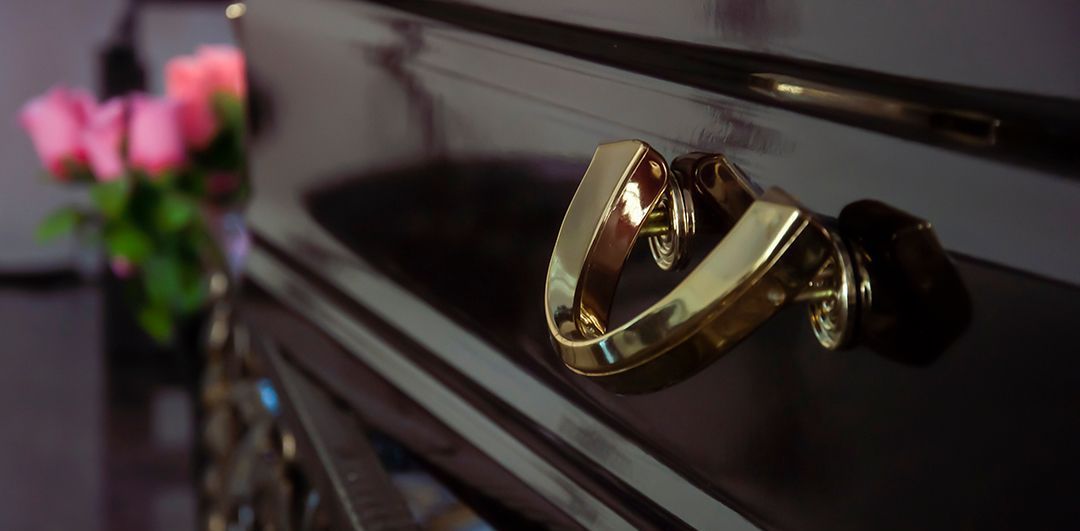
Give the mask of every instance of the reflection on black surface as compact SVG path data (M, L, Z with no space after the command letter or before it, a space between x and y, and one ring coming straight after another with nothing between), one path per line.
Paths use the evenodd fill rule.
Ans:
M791 36L797 34L800 28L799 12L790 0L716 0L703 2L703 8L716 29L723 35L738 36L752 42L766 42Z
M417 169L348 180L309 195L306 202L313 216L329 232L385 274L447 312L502 337L504 343L526 338L547 349L542 300L546 269L562 217L584 169L584 164L548 160L544 161L498 161L424 166Z
M445 140L436 120L436 105L432 94L427 90L408 66L425 47L421 25L412 20L395 18L385 22L399 39L388 45L384 44L365 47L371 62L400 84L402 92L407 96L414 114L412 122L421 136L423 144L431 154L441 154L444 150Z
M548 349L542 300L546 270L562 218L583 169L582 164L547 160L507 160L456 164L442 164L345 181L307 196L311 214L332 234L380 270L447 313L466 320L495 340L511 346L526 341L543 353ZM856 341L893 360L915 365L929 364L960 336L970 320L971 304L961 279L927 223L876 201L860 201L846 207L839 220L844 238L867 258L863 273L869 273L873 296L864 298ZM694 237L688 267L677 273L661 273L652 265L646 245L638 244L627 261L613 305L612 322L621 323L632 318L679 283L722 238L725 227L708 225Z
M549 345L542 302L546 271L562 219L587 163L533 159L435 165L347 180L307 195L308 210L326 230L383 273L445 312L484 331L488 338L504 345L530 344L555 366L562 366L555 356L547 356ZM643 241L629 258L613 308L613 317L632 316L659 298L685 275L658 273ZM520 348L509 348L507 352L520 352ZM530 363L526 355L518 360Z
M450 487L431 474L428 468L399 443L388 436L377 431L373 431L368 433L372 445L392 481L407 502L410 511L421 528L434 531L483 531L495 528L490 524L453 492Z
M942 358L916 369L884 360L863 348L828 355L815 343L801 311L781 312L735 352L693 378L662 392L633 398L618 397L581 383L578 396L599 405L591 414L613 413L650 450L658 449L705 475L713 491L729 494L753 510L777 515L778 527L869 528L889 513L891 528L1060 528L1062 520L1075 521L1065 481L1080 467L1074 450L1080 437L1073 420L1079 360L1068 332L1073 326L1077 289L965 259L955 266L971 298L972 320ZM306 196L306 207L324 229L368 263L474 333L493 341L501 352L522 364L562 366L549 347L542 306L544 275L559 226L585 164L531 160L433 165L390 173L351 177ZM633 255L619 291L642 297L667 291L660 283L675 275L659 275L653 266L635 274ZM850 510L829 510L841 496ZM897 499L912 510L895 512ZM572 386L584 381L565 376Z

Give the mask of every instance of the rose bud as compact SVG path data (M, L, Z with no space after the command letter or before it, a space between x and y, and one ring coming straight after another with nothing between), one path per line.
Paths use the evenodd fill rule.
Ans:
M160 175L162 172L175 169L184 163L186 154L180 122L179 102L166 98L154 98L140 95L132 98L131 105L131 117L128 148L131 167L143 170L152 176Z
M166 66L166 95L180 103L180 119L184 138L188 144L195 148L203 148L210 142L217 128L217 119L212 109L211 90L204 66L197 58L190 56L182 56L170 60Z
M25 104L19 113L19 121L30 137L37 153L45 168L51 173L61 179L69 179L67 163L81 164L86 162L86 154L83 148L81 135L90 115L95 111L96 105L93 98L84 90L71 90L58 86Z
M226 45L208 45L199 47L197 51L197 57L203 66L206 78L212 92L223 92L243 99L246 90L245 69L245 62L243 53L234 47Z
M90 166L97 180L104 182L111 181L123 175L125 169L121 151L121 145L125 127L125 100L115 97L99 107L90 117L88 127L82 132L82 140Z

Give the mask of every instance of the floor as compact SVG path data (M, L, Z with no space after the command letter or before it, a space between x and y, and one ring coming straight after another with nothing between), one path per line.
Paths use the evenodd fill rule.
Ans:
M104 298L98 286L66 282L29 288L0 284L0 407L5 421L0 427L0 529L29 531L67 529L125 531L196 530L196 501L191 456L193 425L190 399L168 364L152 359L133 362L105 354Z

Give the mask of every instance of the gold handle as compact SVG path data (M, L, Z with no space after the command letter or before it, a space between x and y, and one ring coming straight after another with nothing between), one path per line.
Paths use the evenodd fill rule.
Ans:
M848 338L848 305L855 291L849 256L825 224L779 188L759 192L730 162L718 155L693 155L676 159L674 176L661 156L644 142L632 140L599 145L566 214L549 264L545 303L548 327L560 356L569 368L618 392L643 392L670 385L719 358L788 303L808 297L818 299L810 314L821 343L835 349ZM640 235L649 237L653 254L661 268L673 268L684 258L687 241L695 228L691 187L694 195L714 204L710 212L725 215L732 225L722 240L678 286L652 306L623 325L609 329L609 308L624 262Z

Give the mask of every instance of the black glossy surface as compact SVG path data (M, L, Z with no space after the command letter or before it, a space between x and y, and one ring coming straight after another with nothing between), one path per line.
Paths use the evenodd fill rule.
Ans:
M590 30L560 21L543 22L498 11L421 0L391 1L388 5L447 22L471 31L481 32L721 94L777 106L866 129L988 157L1039 167L1073 177L1080 175L1080 100L1073 98L1050 98L973 88L962 83L946 84L841 67L817 61L798 61L767 54L721 49L660 40L651 32L633 35ZM777 99L760 91L758 76L774 76L855 92L920 109L906 112L900 116L882 115L878 109L849 106L824 106L796 99Z
M1080 460L1070 450L1080 439L1070 413L1080 402L1080 362L1073 354L1069 317L1059 310L1074 304L1080 291L974 262L960 263L960 273L974 297L975 318L962 338L938 360L926 360L925 352L886 350L892 361L866 349L832 353L818 347L799 308L787 311L754 335L734 353L682 385L643 397L618 397L567 372L549 348L539 296L561 212L543 206L571 193L557 184L537 189L538 176L509 169L504 163L428 167L418 171L377 176L314 194L308 204L315 218L376 268L497 346L523 366L555 374L563 391L610 415L660 454L667 454L722 492L734 476L743 483L733 494L788 527L824 528L1009 527L1022 524L1057 525L1080 516L1065 501L1067 471L1080 471ZM623 306L642 306L670 289L639 255L634 273L621 284ZM442 185L422 186L428 175L445 176ZM880 518L899 504L907 509L885 521ZM480 201L485 194L507 199L499 202ZM351 229L377 225L385 228L376 232ZM500 220L487 228L476 225L482 220ZM907 344L922 349L919 338Z
M647 35L684 43L692 43L722 49L735 49L852 67L922 79L954 82L974 86L1077 98L1080 94L1079 55L1067 52L1080 12L1076 3L1045 1L1021 4L1007 0L954 0L944 3L933 0L911 0L900 4L887 0L867 0L855 3L844 0L819 0L811 3L792 0L674 0L666 3L647 0L596 1L558 0L535 2L519 0L449 0L456 4L476 5L526 16L634 35Z
M453 432L375 372L350 358L311 325L302 321L294 312L282 307L257 290L247 289L242 307L246 322L255 332L280 342L281 352L303 369L318 377L324 388L352 408L366 426L402 442L409 451L456 485L465 496L489 505L484 507L484 514L499 522L512 523L511 528L574 528L574 522L510 475L495 462Z
M544 323L543 304L536 304L537 293L541 293L551 249L563 214L551 205L567 204L574 191L573 177L583 172L582 165L563 161L533 161L509 160L435 165L416 171L396 172L313 190L305 202L316 221L354 250L361 253L386 274L422 294L444 311L483 321L477 327L513 337L523 333L536 338ZM380 231L353 231L346 227L367 227L382 226ZM433 183L430 175L441 176Z
M256 196L251 218L262 245L323 286L342 304L372 311L378 333L405 337L398 347L412 358L482 358L483 352L466 348L477 339L641 447L701 489L726 501L764 527L820 529L1062 528L1080 525L1070 481L1080 470L1080 429L1072 418L1080 402L1080 365L1073 330L1080 289L1078 241L1066 222L1080 208L1080 185L1034 168L1059 169L1076 154L1050 145L1029 151L1021 138L1008 160L1027 161L1021 166L906 141L902 129L884 135L725 96L719 80L696 83L703 71L671 57L671 72L645 71L683 84L627 73L636 57L620 57L619 45L644 42L624 37L570 57L357 2L267 0L250 6L242 26L259 101L259 129L252 143ZM596 143L639 136L671 157L693 150L725 152L763 184L779 184L814 209L832 216L859 198L879 199L934 223L944 247L965 257L956 266L971 300L972 316L966 331L937 359L921 365L904 364L863 349L834 353L818 347L800 308L784 311L727 356L687 382L648 396L614 396L564 369L549 346L543 315L543 278L560 220ZM635 265L620 285L622 314L659 296L678 278ZM946 97L987 96L997 110L1013 100L1034 124L1044 112L1070 123L1076 106L1021 96L960 92ZM604 501L653 525L671 517L624 496L616 484ZM579 459L563 459L558 467L587 469L614 446L610 440L595 437ZM565 50L539 31L552 28L522 20L516 39ZM494 387L432 364L432 370L467 389ZM478 409L496 418L516 417L494 396ZM717 73L745 74L759 58L739 56L747 63L715 65ZM583 435L557 424L553 433L514 432L570 440ZM874 77L874 83L909 93L904 81ZM574 480L595 490L611 483L590 481L588 470ZM453 326L433 328L431 313L449 318ZM555 461L565 449L541 453ZM503 396L506 404L530 398Z
M238 30L247 37L252 58L255 174L263 174L255 218L262 202L289 209L308 188L394 166L416 167L438 158L558 159L584 165L599 142L640 136L669 158L691 151L721 151L762 185L778 185L818 212L835 216L845 205L864 198L878 199L932 222L946 249L1076 284L1080 282L1080 248L1064 219L1073 219L1080 196L1080 182L892 138L537 49L452 28L444 24L356 2L326 0L302 5L286 0L267 0L262 7L251 9Z

